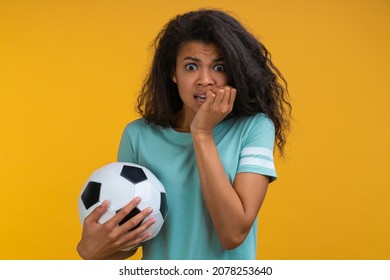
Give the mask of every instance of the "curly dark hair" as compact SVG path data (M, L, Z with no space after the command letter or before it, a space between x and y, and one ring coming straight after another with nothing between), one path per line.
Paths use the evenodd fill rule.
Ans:
M237 94L233 109L229 116L247 116L262 113L269 117L275 127L275 143L282 156L286 140L286 134L290 126L291 106L288 100L287 82L279 71L271 61L271 55L262 43L242 26L236 19L224 11L212 9L202 9L177 16L168 22L159 33L152 44L155 51L150 71L145 80L138 98L137 111L150 123L164 127L175 127L177 113L181 110L183 103L179 95L177 84L171 80L175 69L177 55L182 45L192 41L197 41L208 44L213 44L218 47L226 65L226 73L229 85L237 89Z

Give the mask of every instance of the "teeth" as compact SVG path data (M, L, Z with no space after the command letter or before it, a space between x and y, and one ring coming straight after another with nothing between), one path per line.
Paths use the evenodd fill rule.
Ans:
M206 100L206 95L204 94L199 94L201 95L196 95L195 98L197 100L200 102L204 103Z
M199 94L194 95L194 97L198 103L199 102L201 104L205 103L207 98L207 94L203 93L199 93Z
M198 96L194 97L197 98L195 99L203 103L206 101L206 96Z

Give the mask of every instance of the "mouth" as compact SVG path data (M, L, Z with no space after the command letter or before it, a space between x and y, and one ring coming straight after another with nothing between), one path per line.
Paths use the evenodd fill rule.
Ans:
M206 101L207 97L206 99L206 94L198 94L200 95L195 95L194 97L196 100L197 101L202 104Z

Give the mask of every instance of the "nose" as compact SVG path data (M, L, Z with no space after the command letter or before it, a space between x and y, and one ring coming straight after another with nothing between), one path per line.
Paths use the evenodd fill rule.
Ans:
M212 75L212 74L209 69L204 69L201 71L199 71L199 75L198 79L197 84L201 86L207 86L214 85L214 79Z

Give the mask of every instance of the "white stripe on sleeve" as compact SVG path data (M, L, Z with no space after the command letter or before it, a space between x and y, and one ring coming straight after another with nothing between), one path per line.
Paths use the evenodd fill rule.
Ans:
M271 149L260 147L247 147L242 150L240 155L241 157L251 155L259 156L263 156L273 159L273 152Z
M274 163L273 161L267 160L260 158L256 158L248 157L246 158L242 158L240 161L240 166L246 165L250 165L255 166L267 168L273 170L275 170Z

